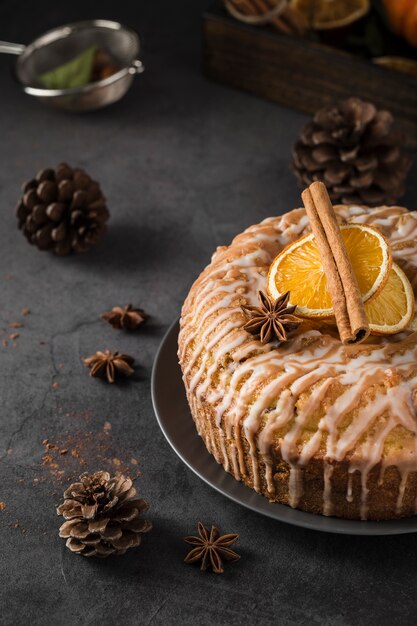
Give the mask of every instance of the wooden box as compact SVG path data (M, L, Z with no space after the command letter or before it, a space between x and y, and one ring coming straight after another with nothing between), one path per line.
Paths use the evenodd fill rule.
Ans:
M217 3L203 15L203 60L205 74L210 78L304 112L313 113L327 103L350 96L356 96L372 101L379 107L388 109L395 115L399 127L404 133L408 147L417 149L417 78L378 66L372 62L339 49L307 40L278 33L267 27L249 26L238 21L227 14L223 7Z

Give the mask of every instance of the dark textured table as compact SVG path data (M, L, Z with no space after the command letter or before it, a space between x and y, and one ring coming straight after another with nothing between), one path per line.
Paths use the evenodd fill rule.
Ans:
M136 624L414 624L416 620L417 535L371 538L326 535L284 525L245 510L210 489L182 464L163 438L153 414L150 395L152 361L165 330L178 313L187 290L217 245L226 243L245 226L299 204L299 192L288 167L290 148L305 117L205 80L200 69L200 17L204 2L188 1L118 2L26 3L4 0L0 7L1 39L27 42L47 28L75 19L98 17L116 18L138 28L144 37L146 73L137 79L124 101L95 114L71 116L52 111L22 94L10 75L11 59L0 58L1 115L0 119L1 155L0 304L1 415L0 422L0 499L7 507L0 511L0 623L9 625ZM81 257L57 258L29 246L16 227L14 209L22 182L42 167L64 161L84 167L102 183L112 214L108 235L95 250ZM143 473L136 483L141 494L150 501L154 528L137 551L105 560L87 560L70 553L58 535L60 521L54 510L68 481L80 472L102 468L126 468ZM224 532L240 532L241 561L219 577L182 563L186 548L181 538L193 531L197 520L217 523ZM134 380L112 387L89 377L80 358L105 347L131 353L140 365ZM152 316L151 322L134 336L117 332L98 318L109 307L130 302L144 307ZM417 199L415 186L403 201L412 209ZM15 321L24 325L15 331L8 326ZM13 331L20 334L15 340L7 338ZM31 315L20 314L28 306Z

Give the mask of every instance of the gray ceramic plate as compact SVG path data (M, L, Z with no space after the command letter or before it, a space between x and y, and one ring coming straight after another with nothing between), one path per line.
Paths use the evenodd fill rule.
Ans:
M232 500L250 509L274 519L294 525L326 532L361 535L390 535L417 532L417 517L397 521L369 522L346 520L316 515L296 510L281 504L271 503L235 479L222 468L207 451L201 439L198 435L189 409L177 357L177 343L179 324L177 319L171 326L163 339L155 359L152 376L152 397L154 409L160 426L166 438L176 453L188 467L213 488Z

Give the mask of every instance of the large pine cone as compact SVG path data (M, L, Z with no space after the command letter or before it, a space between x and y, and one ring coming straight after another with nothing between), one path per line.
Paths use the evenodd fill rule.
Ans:
M365 204L371 206L386 204L393 204L405 193L405 180L411 164L410 157L401 151L401 137L393 128L393 116L387 111L379 110L372 104L356 98L350 98L336 105L327 106L316 113L312 121L307 124L300 133L300 138L293 150L293 169L303 186L307 186L317 180L325 183L333 202L345 204Z
M125 553L128 549L138 546L141 540L141 534L149 531L152 527L151 522L140 518L140 514L148 508L148 503L142 499L134 499L137 494L130 478L120 475L111 478L108 472L100 471L93 474L84 474L80 476L79 482L72 484L64 493L64 502L58 506L57 513L64 516L66 520L59 530L59 536L67 539L66 546L72 551L87 557L91 556L106 557L112 554L120 555Z
M78 168L74 169L62 162L54 169L45 169L40 171L36 178L25 183L22 190L23 194L17 208L18 223L28 241L42 250L50 250L61 256L74 252L84 252L91 248L99 239L105 231L109 213L99 184L91 179L84 170Z

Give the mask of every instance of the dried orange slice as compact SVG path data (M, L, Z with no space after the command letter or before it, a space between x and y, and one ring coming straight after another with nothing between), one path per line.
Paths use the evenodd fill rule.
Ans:
M274 299L290 290L292 304L297 304L297 315L316 318L332 317L333 313L332 303L317 245L313 234L311 233L290 244L276 257L270 267L267 282L267 290ZM392 256L389 244L383 235L375 228L360 224L341 225L341 232L364 302L368 302L380 293L388 279L392 263Z
M406 58L397 56L386 56L382 57L374 57L373 62L381 66L400 72L413 76L417 76L417 61L413 59Z
M370 8L370 0L292 0L291 7L296 10L304 16L308 24L313 28L317 30L321 30L337 28L348 25L361 18L369 12Z
M373 334L394 334L400 332L410 325L414 315L415 301L413 290L411 285L403 270L397 265L393 263L387 282L381 292L371 301L365 304L365 310L368 318L370 329Z

